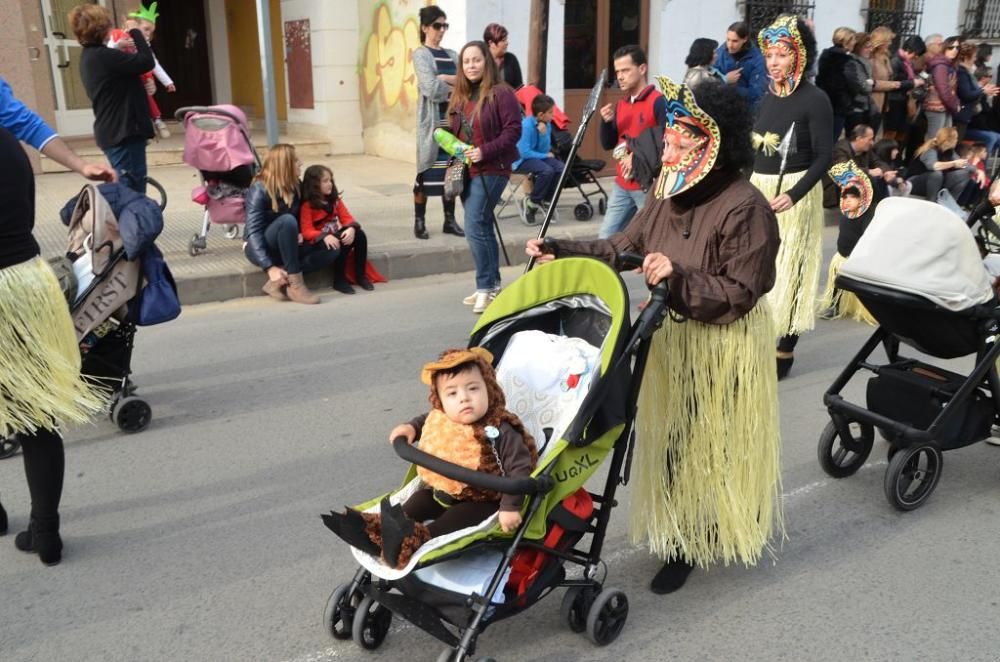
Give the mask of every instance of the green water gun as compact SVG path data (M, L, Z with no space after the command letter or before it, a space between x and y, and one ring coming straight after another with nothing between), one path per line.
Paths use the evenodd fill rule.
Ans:
M473 148L473 146L462 141L453 134L442 128L438 128L433 131L433 136L438 145L448 154L455 157L462 158L467 164L471 162L464 154Z

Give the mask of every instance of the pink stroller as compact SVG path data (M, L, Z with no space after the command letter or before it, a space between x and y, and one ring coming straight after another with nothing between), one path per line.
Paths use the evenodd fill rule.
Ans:
M192 190L192 200L205 207L201 231L193 236L189 243L189 254L195 256L207 248L207 235L211 224L225 224L227 238L236 239L240 236L240 227L245 223L244 196L260 166L260 159L252 144L245 114L238 107L230 105L180 107L174 115L184 124L185 133L184 162L199 170L203 184Z

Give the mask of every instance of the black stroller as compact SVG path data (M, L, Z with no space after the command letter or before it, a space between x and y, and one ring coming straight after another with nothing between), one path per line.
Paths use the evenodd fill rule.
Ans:
M836 279L837 287L854 293L881 324L823 396L832 420L820 435L818 461L826 473L837 479L855 474L872 452L876 427L889 444L884 490L888 502L903 512L923 506L941 478L944 451L957 449L988 438L1000 415L1000 384L996 364L1000 351L1000 310L976 243L966 223L942 206L917 199L892 197L881 202L869 227ZM975 355L975 366L967 376L900 354L901 343L932 357L947 359ZM874 374L866 383L867 408L847 401L840 392L862 368ZM870 359L879 344L884 348L888 363L880 364Z
M136 325L128 313L128 303L141 290L143 277L140 260L128 260L126 243L118 221L97 185L89 184L64 209L64 222L68 222L69 236L66 257L51 261L67 295L69 307L81 353L81 373L109 393L109 418L123 432L140 432L151 422L152 410L147 401L135 394L136 386L130 377ZM0 459L14 456L21 444L16 436L0 439ZM166 207L166 196L160 184L149 178L147 183L160 193L159 214ZM128 234L133 244L141 233L132 229ZM142 241L151 243L154 236L145 236ZM158 225L162 229L162 216Z
M531 403L519 415L543 448L536 470L530 478L518 479L483 474L451 464L397 439L394 444L395 453L412 464L400 489L353 507L361 511L374 511L383 497L401 501L416 478L415 464L464 483L511 494L528 494L523 523L512 537L499 531L495 516L474 529L465 529L424 543L404 571L390 568L359 550L352 550L360 565L352 580L335 588L323 614L326 628L336 639L351 639L369 651L382 645L394 615L404 618L448 646L437 659L463 661L475 654L478 637L488 625L522 612L558 588L565 587L560 613L569 628L601 646L614 641L623 629L629 611L626 593L604 586L608 569L600 557L618 486L627 482L634 434L632 425L650 339L667 313L665 282L654 288L650 301L633 326L629 322L629 297L620 276L607 265L591 258L565 258L532 270L503 291L474 327L469 344L487 347L499 362L498 380L512 361L525 334L540 334L557 341L586 342L595 355L585 389L581 386L572 405L565 405L538 416L539 392L508 393L507 401ZM481 559L487 554L476 588L446 588L424 574L458 560ZM602 492L588 492L584 485L606 458L611 462ZM580 578L567 578L567 564L582 569ZM509 384L529 383L528 376L511 374ZM542 358L529 351L526 363L533 366ZM623 256L627 264L641 265L641 257Z

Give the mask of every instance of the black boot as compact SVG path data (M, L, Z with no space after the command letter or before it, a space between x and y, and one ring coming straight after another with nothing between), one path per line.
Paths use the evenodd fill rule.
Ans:
M429 236L426 230L425 221L424 217L416 216L414 224L414 234L416 238L421 239L429 239Z
M58 564L61 560L62 543L59 533L59 516L45 518L31 518L28 529L18 534L15 538L15 546L22 551L32 553L37 553L41 561L46 565L50 566Z
M442 232L446 234L451 234L460 237L465 237L465 232L458 224L453 214L446 214Z
M776 363L778 381L784 379L789 373L794 361L794 356L790 355L785 357L777 356Z
M381 552L380 548L369 536L367 530L367 522L360 512L347 507L344 514L332 512L328 515L321 515L324 524L339 537L350 545L370 555L378 557Z
M1 503L0 504L0 535L6 534L8 530L8 517L6 512Z
M674 559L666 562L650 583L650 587L653 592L659 594L666 594L674 592L683 586L694 567L694 566L681 559Z

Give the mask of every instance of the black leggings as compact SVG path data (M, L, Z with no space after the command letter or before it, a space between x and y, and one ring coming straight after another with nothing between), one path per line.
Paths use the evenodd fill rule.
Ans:
M799 339L799 335L788 335L780 338L776 349L781 352L793 352Z
M368 248L367 245L367 237L361 228L354 225L354 241L349 245L341 245L338 255L334 264L334 271L336 280L341 280L345 277L346 261L348 256L353 250L354 256L356 281L362 280L365 274L365 266L367 259Z
M403 505L404 514L411 519L420 522L433 519L427 526L432 537L436 537L478 524L484 521L499 509L499 502L484 502L462 501L446 508L435 500L431 488L417 490Z
M65 465L64 447L62 438L57 432L49 430L38 430L35 434L19 433L18 437L21 443L25 470L31 501L31 518L38 520L57 518L62 493Z

